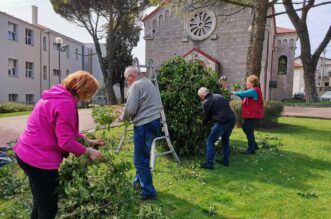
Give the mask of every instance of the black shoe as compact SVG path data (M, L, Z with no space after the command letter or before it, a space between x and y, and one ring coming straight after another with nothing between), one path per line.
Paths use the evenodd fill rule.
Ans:
M255 151L247 150L244 152L242 153L248 155L255 154Z
M203 163L199 166L201 167L199 168L212 170L215 168L212 166L208 166L207 163Z
M229 166L229 162L227 162L222 159L220 160L216 160L216 162L227 167Z
M140 200L144 201L147 200L155 200L157 197L157 195L152 195L154 196L140 196Z

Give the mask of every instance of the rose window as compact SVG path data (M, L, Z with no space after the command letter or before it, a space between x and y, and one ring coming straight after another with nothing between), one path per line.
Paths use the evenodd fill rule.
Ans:
M186 31L191 39L194 40L203 40L209 37L214 31L216 27L216 17L214 12L210 10L206 11L199 11L193 12L193 13L186 21Z

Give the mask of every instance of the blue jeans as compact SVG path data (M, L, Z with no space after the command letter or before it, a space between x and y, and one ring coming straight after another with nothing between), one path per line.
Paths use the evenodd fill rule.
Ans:
M134 144L134 163L136 170L136 176L133 181L133 186L139 182L142 190L141 195L143 197L151 197L157 195L152 181L152 177L149 165L150 159L150 151L153 140L159 134L160 128L160 119L156 119L156 120L140 126L134 126L134 134L133 138Z
M260 120L258 119L253 119L255 118L250 119L246 118L247 119L243 119L243 124L242 128L243 130L246 135L248 142L248 148L247 150L251 152L255 152L256 144L257 146L255 139L254 130L256 123Z
M207 153L206 154L207 162L207 166L212 167L214 164L215 151L215 147L214 146L216 141L221 137L221 141L223 150L223 159L225 162L229 162L230 147L229 140L233 128L235 123L235 119L225 123L215 123L212 128L207 140L207 144L206 149Z

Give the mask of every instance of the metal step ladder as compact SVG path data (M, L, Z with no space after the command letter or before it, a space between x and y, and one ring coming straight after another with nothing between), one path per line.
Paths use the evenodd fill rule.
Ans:
M151 80L156 87L161 103L160 113L161 117L162 131L163 135L159 137L157 137L153 140L150 153L151 153L150 162L150 169L153 170L155 169L156 158L163 155L172 154L177 163L179 164L181 163L179 158L177 155L171 142L167 123L165 114L164 109L161 98L158 84L156 72L154 66L153 60L151 59L149 60L147 65L141 65L140 66L139 61L136 57L133 61L133 65L140 70L140 68L146 68L146 77ZM125 126L123 135L120 140L119 144L115 151L116 154L118 154L122 147L124 143L129 141L131 140L126 140L126 136L128 132L134 130L127 127L129 126ZM156 142L162 140L165 139L169 150L161 153L157 153L156 146Z

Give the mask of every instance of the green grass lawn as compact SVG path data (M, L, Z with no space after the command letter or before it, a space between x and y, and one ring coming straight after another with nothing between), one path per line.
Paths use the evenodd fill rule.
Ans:
M19 116L24 115L28 115L32 112L30 111L21 111L23 112L19 112L5 113L0 113L0 118L9 117Z
M282 103L286 106L292 106L309 107L331 107L331 101L329 101L325 100L314 103L308 103L304 101L296 100L283 100Z
M177 166L172 157L162 157L158 158L153 176L154 184L158 193L158 199L153 201L138 201L138 193L136 204L132 209L127 209L135 216L141 207L147 209L151 206L157 209L161 209L163 215L172 218L289 218L331 218L331 137L330 133L331 127L331 120L324 120L285 117L280 119L281 127L273 130L257 130L256 135L261 148L255 155L246 155L239 153L246 148L246 139L241 129L235 129L231 137L232 148L229 168L217 164L213 171L198 168L200 162L204 160L204 156L185 158L181 157L182 165ZM119 155L121 159L132 161L132 144L126 144ZM0 211L10 204L10 200L0 200ZM118 138L122 130L114 129L110 132ZM128 174L133 175L135 171L133 167Z

